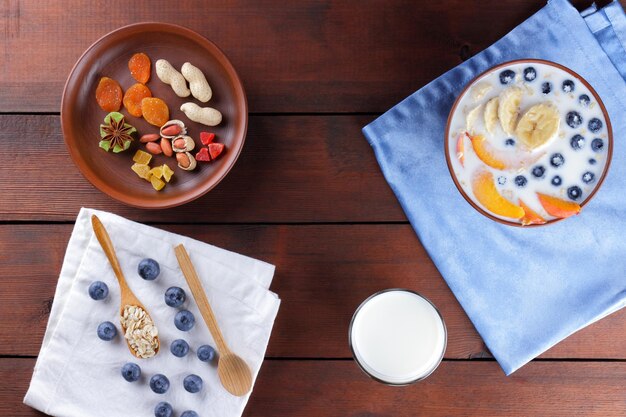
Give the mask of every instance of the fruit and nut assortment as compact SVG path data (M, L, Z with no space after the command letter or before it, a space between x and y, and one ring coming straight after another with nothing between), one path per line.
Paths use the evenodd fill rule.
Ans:
M150 342L156 334L156 329L150 318L140 306L125 306L122 313L122 324L126 329L125 337L135 350L146 353L136 356L140 358L150 358L158 353L156 347ZM178 309L174 321L174 326L182 332L188 332L194 327L195 317L189 310L182 308L187 299L185 291L181 287L173 286L167 289L164 294L164 301L167 306ZM142 371L140 366L132 361L121 366L120 373L123 379L130 383L145 383L147 379L150 390L157 394L165 394L171 387L170 379L166 375L158 373L142 379ZM159 277L161 270L159 263L155 260L150 258L145 258L138 263L137 270L137 275L147 282L155 281ZM99 281L93 281L89 286L87 291L90 298L96 301L102 301L107 299L109 295L109 289L106 283ZM196 394L203 390L203 381L201 377L195 374L187 374L182 381L182 388L189 393ZM110 321L105 321L98 325L96 333L99 338L104 341L112 341L117 337L118 331L117 327ZM192 348L186 340L180 338L171 342L169 351L175 357L182 358L188 355ZM213 362L217 357L217 353L212 346L205 344L195 348L197 359L202 362ZM167 402L159 402L154 409L154 417L165 417L174 415L174 408ZM198 416L197 412L190 410L182 411L181 416ZM146 318L151 322L147 324L143 322Z
M543 224L551 220L568 217L580 213L581 205L597 186L606 166L609 138L607 122L596 94L581 79L558 67L546 62L519 62L486 73L473 82L459 99L449 122L447 150L453 174L469 199L496 217L524 225Z
M153 167L149 166L151 155L161 155L175 158L177 167L185 171L194 171L197 167L199 162L212 162L222 154L225 148L225 144L215 142L215 133L204 131L200 132L200 141L206 147L201 147L195 155L191 152L196 148L196 142L188 133L187 127L183 121L170 118L169 106L162 98L154 97L150 88L146 85L150 79L152 66L150 57L144 53L136 53L129 58L128 66L131 76L136 82L124 92L121 85L115 80L105 76L100 79L96 89L96 101L101 108L108 113L100 127L100 147L108 152L119 153L129 149L137 136L147 152L138 149L133 158L134 164L130 167L139 177L149 182L156 191L162 190L172 179L174 172L168 164L163 164ZM212 90L202 70L187 61L182 66L180 72L165 59L158 59L155 65L156 77L162 82L171 86L176 95L183 98L191 96L204 104L212 98ZM217 109L210 107L202 107L190 100L180 105L180 110L193 122L209 126L218 126L222 120L222 115ZM142 118L159 130L138 134L137 130L120 111L123 106L131 117Z

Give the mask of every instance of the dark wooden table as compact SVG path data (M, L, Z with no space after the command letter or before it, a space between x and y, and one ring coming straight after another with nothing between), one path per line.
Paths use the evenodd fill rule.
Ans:
M272 288L283 300L265 361L245 416L449 416L453 415L626 416L626 310L615 314L570 337L509 377L505 377L418 241L380 171L360 128L410 93L498 39L545 4L545 0L425 1L181 1L49 2L6 0L0 2L0 145L0 368L0 415L13 417L41 415L21 404L43 336L62 259L75 216L82 205L106 210L277 264L277 271ZM85 48L102 35L121 26L140 21L164 21L188 26L219 44L239 71L248 93L251 115L247 142L235 169L217 188L196 202L173 210L145 211L123 206L97 191L77 172L65 149L59 123L60 94L70 69ZM352 361L347 342L347 328L354 309L370 294L386 287L407 287L425 294L441 309L449 330L448 348L442 366L424 382L402 388L389 388L369 380Z

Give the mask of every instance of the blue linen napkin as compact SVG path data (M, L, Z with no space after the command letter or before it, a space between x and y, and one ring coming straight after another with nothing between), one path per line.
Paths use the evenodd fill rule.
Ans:
M626 16L617 0L598 10L594 5L580 14L567 0L550 0L546 6L493 45L425 86L401 102L362 130L373 148L384 175L395 193L426 250L507 376L569 335L626 305L626 222L622 220L626 211L626 51ZM453 102L464 86L480 73L499 63L520 58L541 58L561 63L583 76L598 92L607 108L614 132L614 149L613 160L604 184L580 215L546 227L518 228L499 224L481 215L466 202L454 185L445 162L443 139L446 121Z

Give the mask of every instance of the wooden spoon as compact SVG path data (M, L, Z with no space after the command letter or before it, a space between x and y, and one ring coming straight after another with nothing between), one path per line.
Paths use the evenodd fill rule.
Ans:
M223 337L198 276L186 250L182 244L175 247L175 251L179 264L201 313L217 345L219 353L218 374L222 384L227 391L236 396L242 396L246 394L251 390L252 384L252 375L250 369L244 360L232 352L228 347Z
M119 284L121 292L120 319L121 326L125 334L126 328L122 319L123 313L125 306L137 306L143 309L148 317L150 317L148 311L131 290L128 285L123 274L110 237L102 223L96 215L92 215L92 226L95 234L101 246L111 265ZM147 358L144 356L140 356L131 346L128 339L125 338L130 352L136 357L140 359ZM157 346L155 350L155 356L158 351L161 343L156 335Z

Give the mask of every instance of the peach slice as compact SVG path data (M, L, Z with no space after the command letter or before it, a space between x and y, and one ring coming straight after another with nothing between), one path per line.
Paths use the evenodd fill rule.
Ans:
M500 170L515 170L532 165L545 154L532 155L528 153L514 152L508 152L495 149L483 135L475 135L470 137L473 149L480 160L490 167Z
M462 167L464 167L465 157L465 149L464 142L465 138L470 136L466 133L468 132L464 132L459 135L459 136L457 140L456 147L456 155L459 160Z
M492 173L484 169L479 169L474 174L472 181L472 190L477 200L489 211L500 216L515 219L520 219L524 217L525 213L523 208L514 204L503 197L498 191L494 183L494 178Z
M581 209L580 205L576 203L560 199L556 197L550 196L545 194L537 193L540 202L548 214L560 218L566 218L579 213Z
M523 225L541 224L545 224L546 220L537 213L530 208L519 198L519 205L524 209L525 214L521 221Z

